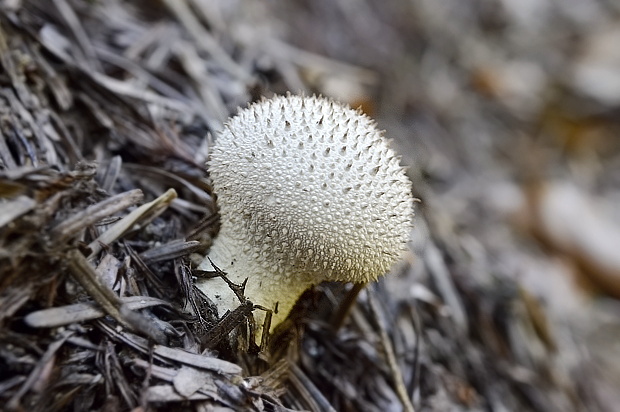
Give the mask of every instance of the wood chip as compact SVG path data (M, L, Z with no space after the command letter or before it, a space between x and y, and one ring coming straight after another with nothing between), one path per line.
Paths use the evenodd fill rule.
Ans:
M36 201L28 196L19 196L16 198L8 201L0 202L0 227L2 227L9 223L16 218L28 212L33 209L36 205Z
M106 312L99 307L95 302L90 303L85 303L75 304L36 311L25 316L24 320L30 327L44 328L57 327L71 324L77 322L81 322L99 318L106 316ZM139 296L121 298L121 303L131 310L138 310L159 305L170 306L169 303L156 298Z
M176 391L182 396L187 398L197 392L197 391L211 382L210 376L196 369L187 366L183 366L178 371L173 380L173 385Z

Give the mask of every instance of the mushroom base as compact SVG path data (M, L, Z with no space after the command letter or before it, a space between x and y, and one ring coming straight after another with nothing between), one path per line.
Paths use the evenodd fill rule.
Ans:
M199 270L214 271L211 261L227 275L228 280L235 284L240 285L247 279L244 294L245 298L250 300L253 304L262 306L273 311L270 332L286 318L298 299L304 291L314 285L302 276L285 279L269 271L262 267L252 263L251 257L239 252L239 248L234 248L229 240L221 234L216 238L207 258L205 258L199 266ZM215 278L198 280L196 285L217 307L219 316L223 316L227 311L231 311L242 304L233 291L223 279L217 277ZM262 310L255 310L253 314L257 325L256 336L257 340L262 334L266 313ZM232 250L237 251L233 256Z

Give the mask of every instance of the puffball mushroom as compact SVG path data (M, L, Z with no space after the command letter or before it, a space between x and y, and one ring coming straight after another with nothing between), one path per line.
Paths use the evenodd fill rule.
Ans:
M254 103L229 120L217 137L211 151L208 166L221 215L221 229L199 270L214 271L211 262L226 273L230 281L241 285L246 278L245 297L255 304L274 310L271 330L285 319L301 294L310 287L324 281L364 283L373 281L387 272L403 253L409 240L413 217L413 201L410 182L396 154L371 119L362 113L325 98L287 95ZM224 279L217 277L198 281L197 285L216 305L221 315L241 304ZM259 331L265 316L264 311L254 310Z

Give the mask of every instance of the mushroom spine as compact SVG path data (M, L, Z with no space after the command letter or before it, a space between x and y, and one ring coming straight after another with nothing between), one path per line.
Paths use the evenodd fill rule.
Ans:
M254 303L274 310L271 329L284 320L300 295L308 288L323 281L370 282L385 274L406 250L413 222L413 201L410 182L396 155L373 120L359 111L325 98L287 95L266 99L251 105L229 120L217 137L211 151L208 166L221 216L221 229L200 269L213 270L210 260L227 274L230 281L240 284L247 278L245 296ZM239 306L240 302L221 277L198 281L197 285L216 305L220 314ZM256 323L261 325L265 314L255 310Z

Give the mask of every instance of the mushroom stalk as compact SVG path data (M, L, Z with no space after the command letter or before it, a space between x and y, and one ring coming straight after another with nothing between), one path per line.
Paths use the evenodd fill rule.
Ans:
M203 270L214 271L211 261L221 270L226 273L228 280L238 285L247 280L244 290L244 295L254 303L273 311L272 320L272 329L284 320L296 302L297 298L307 289L318 282L310 278L284 276L286 277L275 276L274 272L266 269L256 261L251 254L245 253L243 248L235 247L237 246L226 229L223 227L209 252L209 259L205 259L199 268ZM200 283L199 288L211 299L218 309L218 313L222 315L227 311L231 311L240 305L240 301L227 283L222 278L214 278ZM259 336L266 314L261 310L255 310L254 315L258 327L257 336Z
M410 182L396 155L373 121L362 113L323 97L279 96L250 105L227 122L212 148L208 165L221 214L221 229L209 253L211 261L226 273L230 281L240 284L247 278L245 296L255 304L274 310L272 329L284 320L303 291L323 281L369 282L386 273L405 251L412 227L413 205ZM217 306L221 314L241 304L221 277L198 281L197 285ZM255 311L256 324L261 325L265 315L262 311ZM199 269L213 270L209 259L205 258Z

